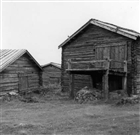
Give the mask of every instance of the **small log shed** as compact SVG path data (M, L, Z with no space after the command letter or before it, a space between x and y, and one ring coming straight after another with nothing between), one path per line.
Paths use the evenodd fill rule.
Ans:
M61 64L56 63L52 62L49 63L42 66L43 71L42 76L43 81L43 85L54 84L60 84L61 80Z
M18 50L14 49L15 50L7 49L2 49L4 50L0 50L0 94L2 95L8 92L13 91L20 92L28 90L34 90L42 86L42 69L38 62L37 62L27 50L23 49Z
M139 91L140 87L140 33L108 23L104 22L95 19L91 19L61 44L58 48L62 48L62 75L61 79L62 91L66 92L66 91L70 92L70 96L73 97L77 91L86 86L99 89L101 90L105 99L109 99L109 93L116 90L121 90L127 94L135 94Z

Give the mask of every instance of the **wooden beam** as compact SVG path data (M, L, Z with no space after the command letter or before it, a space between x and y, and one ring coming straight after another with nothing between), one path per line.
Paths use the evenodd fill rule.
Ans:
M68 65L68 69L71 69L71 59L68 59L67 63Z
M128 73L127 72L127 61L124 61L124 72Z
M112 71L114 70L110 70L109 74L111 75L124 76L125 73L123 72L118 72L120 71L116 72Z
M109 75L109 71L108 69L104 75L103 74L102 82L104 94L105 101L106 100L110 99L109 98L109 78L108 73Z
M78 62L75 61L71 61L71 63L100 63L100 62L106 62L106 60L91 60L91 61L78 61ZM74 59L74 60L78 60L78 59ZM72 59L73 60L73 59Z
M105 69L103 68L92 68L88 69L66 69L66 71L105 71Z
M96 48L100 48L111 47L117 47L120 46L118 47L122 46L126 46L123 44L114 44L104 45L105 44L96 46Z
M70 75L69 86L70 98L74 99L74 74L68 74Z
M124 90L124 94L127 95L127 73L124 74L126 75L122 78L123 90Z

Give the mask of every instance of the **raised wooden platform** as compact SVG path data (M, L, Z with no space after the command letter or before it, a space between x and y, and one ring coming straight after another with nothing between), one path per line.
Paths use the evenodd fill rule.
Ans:
M74 95L73 91L74 89L74 79L75 74L85 74L90 75L91 73L98 72L102 73L102 84L104 92L104 96L106 100L107 99L109 98L109 75L115 75L122 76L123 88L124 92L126 91L127 77L127 72L128 74L127 67L127 61L119 61L107 59L105 60L87 61L80 61L68 60L68 69L66 69L67 73L68 71L70 75L70 85L69 83L71 95L72 98Z
M127 61L120 61L108 59L104 60L98 60L84 61L80 61L77 59L69 59L68 62L68 69L65 71L73 72L77 72L75 71L79 72L98 71L104 71L109 70L110 72L127 73Z

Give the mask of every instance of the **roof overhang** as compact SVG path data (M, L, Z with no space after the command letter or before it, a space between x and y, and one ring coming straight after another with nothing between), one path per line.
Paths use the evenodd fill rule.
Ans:
M40 69L41 70L43 70L41 66L34 58L26 49L26 52L30 57L36 64Z
M0 69L0 72L4 71L7 67L13 63L26 53L27 53L27 54L35 63L39 68L41 70L43 70L39 63L35 60L31 54L25 49L20 49L20 51L19 49L17 53L13 53L13 55L9 58L8 59L9 56L3 58L6 60L1 59L0 62L1 62L0 67L1 65ZM11 50L12 53L14 50Z

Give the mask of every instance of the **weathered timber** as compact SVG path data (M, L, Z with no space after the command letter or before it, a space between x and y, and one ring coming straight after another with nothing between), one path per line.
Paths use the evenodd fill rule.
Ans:
M83 31L78 34L63 46L62 47L62 67L61 80L62 90L64 91L68 91L69 89L69 83L70 79L68 75L66 74L72 73L70 74L75 74L74 85L76 90L80 89L81 87L88 86L86 85L95 87L96 85L102 81L103 88L105 99L106 97L107 100L110 89L109 87L111 86L111 91L115 90L115 88L123 89L128 91L131 92L130 88L135 94L136 88L137 90L140 86L135 82L140 82L140 40L133 40L133 38L129 37L122 36L122 35L115 32L111 32L103 28L93 25L88 25ZM100 60L104 61L109 58L109 70L107 67L108 63L106 62L104 64L99 62L100 63L95 64L94 62ZM91 78L91 76L95 76L97 77L93 77L92 81L89 79L85 80L84 81L84 76L86 73L89 78ZM83 75L80 80L76 79L77 74L79 74ZM110 75L115 76L113 77L113 81L110 80ZM117 86L121 84L122 85L123 86ZM106 68L103 69L102 67L106 67ZM101 72L96 72L98 71L103 71ZM107 69L107 72L104 71ZM121 83L120 82L119 80L121 80Z
M74 74L70 74L70 85L69 83L70 87L69 85L70 91L69 89L70 93L70 97L73 98L74 98Z
M43 67L42 78L42 83L43 85L54 84L59 84L61 80L61 68L59 68L51 64L47 64L49 65Z
M109 72L108 69L104 75L103 74L102 80L102 84L104 92L104 96L107 101L109 97L109 90L108 77Z
M123 83L122 81L124 93L127 94L127 74L126 72L122 79Z
M40 73L41 73L40 70L33 60L32 59L31 60L29 55L25 53L24 55L23 55L14 62L7 67L6 69L1 72L0 73L0 92L10 91L11 90L15 90L19 91L21 90L20 88L24 89L24 87L25 87L29 88L33 86L39 88L37 87L41 86L40 79L41 78Z

